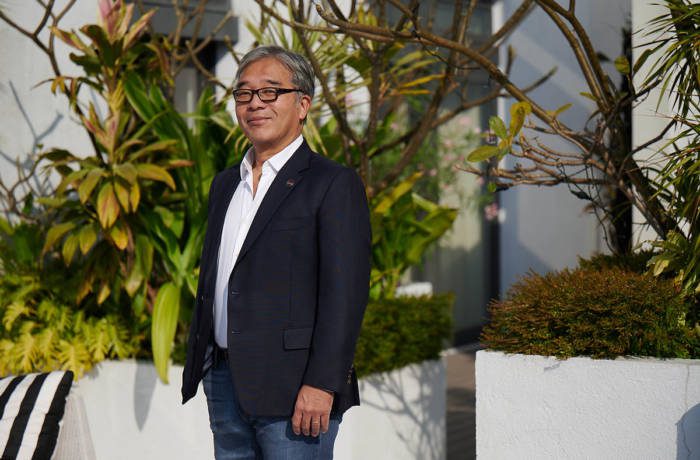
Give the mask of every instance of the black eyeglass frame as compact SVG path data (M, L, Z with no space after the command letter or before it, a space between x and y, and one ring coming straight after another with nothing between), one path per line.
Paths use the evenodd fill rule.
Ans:
M254 89L237 89L232 92L234 99L236 103L248 103L252 101L254 96L257 96L262 102L267 103L275 102L278 99L279 95L295 92L299 92L304 93L304 91L298 88L287 88L267 87L264 87L253 90ZM261 97L260 91L270 91L270 90L274 91L274 98L269 98L271 99ZM241 93L250 94L250 99L246 98L245 100L240 100L239 97Z

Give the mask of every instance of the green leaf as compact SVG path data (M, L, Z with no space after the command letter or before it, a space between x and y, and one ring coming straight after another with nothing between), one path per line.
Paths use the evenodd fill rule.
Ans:
M635 63L633 68L633 72L636 73L644 64L648 58L650 56L653 54L653 50L649 48L648 48L643 51L643 52L638 58Z
M96 186L103 175L103 170L99 168L91 169L85 178L78 187L78 192L80 201L84 204L89 199L92 192Z
M31 309L23 301L15 301L4 307L5 311L2 320L4 326L7 331L11 329L17 319L23 316L27 315L31 313Z
M114 166L114 173L118 176L126 180L129 184L133 184L137 182L138 173L136 169L133 164L129 163L125 163Z
M61 369L66 370L72 370L75 374L75 378L80 378L84 373L90 360L90 355L86 344L83 340L81 336L76 336L69 340L62 340L60 341L58 358L61 364Z
M76 157L70 152L64 149L55 148L42 155L39 158L48 160L54 163L61 164L69 162L79 161L77 157Z
M572 107L573 103L569 103L565 104L553 111L548 111L549 114L554 118L555 118L562 113Z
M142 120L147 121L154 117L158 113L158 109L154 107L144 90L146 86L145 82L137 75L132 72L128 72L124 78L124 87L125 93L130 104L136 111L139 116Z
M150 275L152 267L153 257L153 246L147 236L143 235L137 235L135 239L135 260L132 268L125 282L124 287L130 297L134 296L142 284Z
M484 161L499 154L501 150L499 147L491 145L483 145L478 147L468 154L467 160L471 162L479 162Z
M75 233L68 236L65 240L63 244L62 250L62 254L64 261L66 265L70 265L75 253L79 247L79 234Z
M164 383L168 384L168 373L169 363L173 340L175 335L180 305L180 288L173 283L169 282L161 286L156 297L154 305L151 335L154 364L159 376Z
M70 46L86 53L92 54L92 49L82 41L76 33L64 31L52 26L50 27L51 33L62 41Z
M172 177L165 169L159 166L152 164L137 164L136 167L139 177L156 181L162 182L168 185L171 189L175 190L176 186Z
M98 195L97 202L97 210L99 221L103 228L107 229L113 225L119 215L120 209L114 190L112 183L107 183L102 186Z
M615 59L614 64L616 69L622 74L626 75L630 73L630 65L629 61L626 56L622 55Z
M97 294L97 304L100 305L104 303L104 302L108 297L111 292L111 289L108 281L106 280L104 281L103 281Z
M144 29L148 24L152 16L157 10L150 10L138 19L130 28L124 39L124 48L129 48L136 40L140 36Z
M42 250L42 254L44 254L66 233L71 230L75 227L75 223L71 222L66 222L64 223L58 224L52 227L48 230L44 246Z
M91 224L83 226L80 230L79 235L79 244L81 252L83 255L87 254L97 240L97 230L94 225Z
M166 151L170 150L178 144L178 140L164 140L150 143L144 147L133 153L129 155L131 159L136 159L141 157L151 152Z
M521 129L524 124L526 118L531 112L531 107L529 103L525 102L517 102L511 106L510 113L511 115L509 131L511 138L517 136Z
M137 210L140 200L140 188L137 182L131 185L129 192L129 200L132 212L135 212Z
M115 194L120 205L123 210L128 213L130 209L129 190L118 180L114 180L114 188Z
M501 139L508 139L508 133L505 125L503 121L500 117L496 116L491 116L489 119L489 126L492 131Z
M409 192L417 181L422 176L422 172L417 172L391 189L388 193L382 194L377 204L373 207L372 212L380 215L384 214L405 194Z
M1 217L0 218L0 232L4 234L9 236L13 234L13 229L10 223L5 219Z
M128 242L128 233L121 221L111 227L110 232L110 237L118 249L123 250L127 248Z
M68 186L72 184L74 181L82 179L89 171L89 169L79 169L72 172L65 176L61 182L56 189L55 194L59 195L63 194Z

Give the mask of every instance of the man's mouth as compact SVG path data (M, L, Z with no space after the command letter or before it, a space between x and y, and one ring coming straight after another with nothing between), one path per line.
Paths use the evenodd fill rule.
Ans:
M260 126L266 123L269 119L269 117L253 117L247 119L247 124L250 126Z

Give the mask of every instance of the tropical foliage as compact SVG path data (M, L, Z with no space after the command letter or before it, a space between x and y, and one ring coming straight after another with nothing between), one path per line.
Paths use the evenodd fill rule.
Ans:
M215 101L211 91L205 91L189 121L176 111L162 89L172 82L166 45L159 36L143 35L152 13L146 13L132 24L133 5L110 1L100 2L100 23L84 26L77 32L52 28L52 34L74 49L70 57L82 72L76 76L58 75L50 81L52 92L64 94L91 139L92 151L74 153L63 149L49 149L39 157L48 173L56 173L62 178L52 195L35 199L46 233L39 256L52 261L59 255L65 266L62 270L54 264L37 266L42 276L55 272L66 277L54 305L73 314L76 329L62 328L57 335L61 340L80 341L78 332L93 323L103 328L104 318L117 318L130 327L111 338L123 338L130 346L120 346L109 356L148 355L150 347L160 376L165 381L175 335L185 336L195 291L198 262L204 231L208 188L215 173L234 161L246 145L223 104ZM44 284L43 277L38 289L30 292L29 304L17 318L48 311L45 302L59 286ZM71 364L77 375L107 353L100 348L93 355L75 354L84 361ZM8 320L7 324L27 331L27 327ZM22 299L28 295L21 290L14 294ZM10 273L3 273L11 290ZM41 321L54 320L43 315Z
M84 302L83 309L75 309L69 271L59 256L41 256L45 226L32 223L11 224L5 220L0 220L0 308L2 324L0 328L0 375L59 369L71 369L79 377L94 364L106 358L124 358L135 353L138 340L138 331L131 330L128 321L118 312L97 308L94 302Z
M394 187L385 190L375 196L371 203L372 245L372 264L370 298L375 299L392 299L401 277L408 268L419 264L429 246L450 229L457 215L457 209L440 206L411 191L423 173L417 172Z
M661 97L671 98L678 112L672 121L678 128L680 132L662 147L654 160L663 166L653 182L659 199L663 202L669 216L677 222L676 227L654 245L661 251L651 262L655 274L667 273L674 274L676 285L688 295L694 295L698 301L696 320L700 324L700 105L700 51L697 45L700 40L700 4L681 0L666 0L668 11L651 22L647 36L656 38L650 44L649 50L640 56L640 60L653 56L657 57L650 70L647 81L651 85L662 85Z
M420 193L421 189L430 194L432 199L440 198L430 183L429 172L437 169L433 135L425 134L417 145L407 149L404 131L415 121L410 118L427 107L426 96L431 93L431 83L442 77L433 70L438 59L428 52L396 43L379 47L369 52L361 42L350 36L329 33L320 29L310 30L297 24L310 13L287 6L280 11L261 4L263 15L262 26L247 25L260 44L278 44L308 57L320 79L321 96L305 128L305 136L318 151L359 171L363 178L370 201L372 230L372 268L370 297L374 299L392 298L402 276L407 269L420 263L429 247L451 228L458 210L437 204ZM358 19L364 23L371 24L379 21L372 10L363 6L358 12ZM289 22L284 17L294 17L296 22Z

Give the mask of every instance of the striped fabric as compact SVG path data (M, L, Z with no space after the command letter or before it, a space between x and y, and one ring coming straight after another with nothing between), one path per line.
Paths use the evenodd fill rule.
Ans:
M63 416L66 399L72 383L73 375L72 371L55 371L55 372L6 377L0 380L0 460L49 460L55 448L59 430L59 423Z

